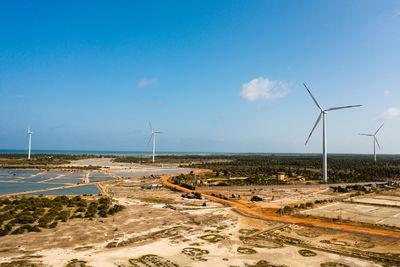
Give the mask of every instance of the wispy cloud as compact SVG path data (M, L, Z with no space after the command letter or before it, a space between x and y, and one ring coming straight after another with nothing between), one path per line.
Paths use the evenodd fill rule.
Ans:
M392 108L389 108L384 112L380 115L374 118L376 120L382 119L385 120L389 120L397 117L400 116L400 108L394 107L390 107Z
M389 90L385 90L384 93L386 95L390 95L391 91Z
M242 98L250 101L254 101L261 98L269 100L274 99L281 98L287 95L290 91L286 83L279 81L273 81L266 78L260 77L252 80L248 83L242 85L242 90L240 94Z
M144 78L138 82L137 85L139 87L144 87L157 84L158 82L159 81L155 78L151 79Z

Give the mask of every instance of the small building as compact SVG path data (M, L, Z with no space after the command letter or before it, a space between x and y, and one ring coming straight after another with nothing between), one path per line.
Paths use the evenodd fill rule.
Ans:
M278 172L276 176L277 179L283 181L287 179L287 176L285 172Z

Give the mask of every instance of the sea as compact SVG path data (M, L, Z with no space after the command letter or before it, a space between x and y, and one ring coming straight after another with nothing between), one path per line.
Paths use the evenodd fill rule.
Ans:
M151 151L123 151L101 150L31 150L31 154L62 154L85 155L140 155L147 156L151 154ZM274 153L268 152L264 153L256 152L199 152L191 151L187 152L177 151L157 151L157 155L265 155L288 156L302 156L306 155L310 156L315 155L321 155L317 153ZM28 153L26 149L21 150L15 149L0 149L0 154L26 154Z
M85 155L147 155L153 153L150 151L120 151L98 150L31 150L31 154L62 154ZM157 151L157 154L182 155L200 155L217 154L215 155L222 154L236 154L234 153L226 153L204 152L187 152L165 151ZM0 149L0 154L28 154L27 150L7 149Z

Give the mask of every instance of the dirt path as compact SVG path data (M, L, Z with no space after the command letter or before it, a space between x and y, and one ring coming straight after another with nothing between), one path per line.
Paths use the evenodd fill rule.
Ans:
M268 209L261 209L257 207L250 207L244 204L228 200L221 199L207 194L202 193L203 196L210 200L232 207L238 212L245 215L261 219L269 220L309 227L316 227L329 229L339 231L361 234L400 239L400 232L363 226L351 225L349 224L337 223L321 220L309 218L300 218L288 216L281 216L276 213L277 209L270 208ZM175 175L168 175L161 178L164 185L170 188L184 192L191 192L194 190L187 189L178 185L173 184L168 180Z

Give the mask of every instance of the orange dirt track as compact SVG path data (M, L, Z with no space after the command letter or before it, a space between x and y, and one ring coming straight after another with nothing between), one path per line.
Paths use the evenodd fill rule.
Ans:
M303 226L324 228L339 231L383 237L400 239L400 232L394 231L363 226L329 222L327 221L309 218L300 218L289 216L281 216L276 214L277 209L260 209L257 207L249 207L244 204L228 200L221 199L207 194L202 193L203 196L210 200L232 207L236 211L241 214L252 217L267 220L275 221ZM169 188L178 190L184 192L191 192L194 191L172 183L168 180L175 175L167 175L162 178L163 184Z

